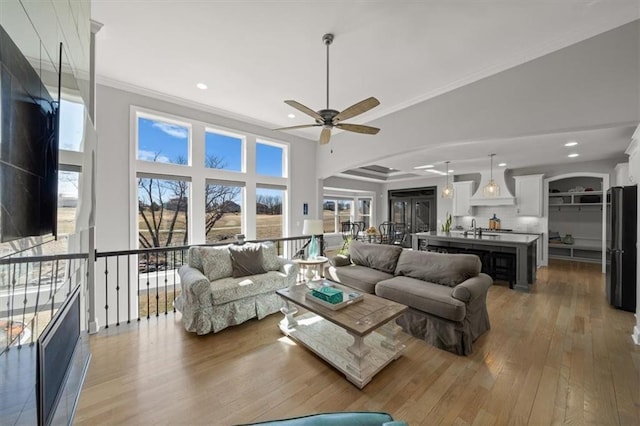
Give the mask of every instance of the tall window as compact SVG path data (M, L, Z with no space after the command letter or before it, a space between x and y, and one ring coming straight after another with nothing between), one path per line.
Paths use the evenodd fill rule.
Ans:
M349 200L340 200L336 203L338 203L338 222L340 223L348 221L351 221L351 212L353 204L353 201Z
M84 116L85 112L84 105L80 102L75 102L61 98L60 107L59 139L60 143L59 149L71 151L81 151L82 143L84 135Z
M58 174L58 198L57 221L57 230L58 236L63 236L70 235L75 233L76 219L76 213L78 202L78 189L80 173L69 171L60 171Z
M176 246L188 244L188 207L189 182L182 180L163 179L151 177L139 177L138 182L138 211L139 247L143 248Z
M371 199L358 199L358 205L356 221L363 221L365 225L365 229L371 226Z
M186 125L182 125L168 122L153 118L149 118L140 116L138 119L138 142L137 159L139 160L163 163L188 164L189 152L189 129Z
M336 201L330 200L323 200L323 228L325 233L329 233L340 232L336 225Z
M205 225L206 239L207 243L219 242L225 240L234 239L236 234L242 233L242 188L237 185L231 185L223 183L211 182L206 184L205 205Z
M262 188L257 188L256 193L256 235L258 239L275 238L281 238L284 234L283 205L285 190Z
M208 130L205 134L205 167L241 172L243 168L242 154L243 150L243 138L228 135Z
M260 175L280 177L285 177L284 158L285 152L284 147L258 142L256 144L256 173Z

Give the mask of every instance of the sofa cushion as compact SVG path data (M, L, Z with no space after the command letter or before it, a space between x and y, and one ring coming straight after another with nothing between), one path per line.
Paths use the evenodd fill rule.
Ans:
M466 307L465 303L452 297L453 288L404 276L400 276L379 282L375 288L375 294L379 296L408 306L421 311L453 321L462 321L466 314Z
M276 290L288 287L288 283L283 273L276 271L271 271L261 274L237 278L230 277L224 278L211 282L211 299L213 305L218 305L260 294L275 292Z
M352 241L349 246L349 252L351 260L354 264L371 268L388 273L393 274L396 267L396 263L402 251L402 247L382 244L374 244L357 241Z
M348 265L350 266L338 267L329 267L329 275L332 280L373 295L376 284L380 281L388 279L394 276L391 274L374 269L358 265Z
M266 271L276 271L280 269L282 265L282 259L278 255L276 246L273 242L269 241L260 243L262 250L263 266Z
M245 244L243 245L232 245L228 247L232 265L232 275L234 278L265 273L266 271L263 265L262 245L256 244Z
M477 276L480 272L481 268L481 262L477 255L463 254L450 254L421 251L404 250L400 255L395 271L395 275L400 275L448 286L453 287L469 278Z
M233 271L230 253L229 252L228 246L221 246L217 247L196 247L202 266L202 271L209 280L212 281L227 277L231 277Z
M199 247L195 246L191 246L188 251L187 260L187 264L192 267L199 270L199 271L203 272L203 267L199 250Z

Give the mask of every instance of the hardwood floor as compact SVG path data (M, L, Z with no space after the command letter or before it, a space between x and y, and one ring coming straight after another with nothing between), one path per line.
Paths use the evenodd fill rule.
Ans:
M597 265L557 262L538 271L538 280L531 294L517 293L501 283L489 289L488 304L492 329L475 342L473 355L466 357L453 355L407 336L406 354L381 371L363 390L359 390L321 359L281 335L277 327L282 315L273 315L261 321L253 320L214 335L198 336L184 331L178 314L102 331L90 339L93 357L76 416L76 424L230 424L294 416L315 412L354 410L386 411L412 425L431 424L481 425L486 424L557 424L640 425L640 347L633 344L630 336L635 322L634 314L609 308L604 293L604 276Z

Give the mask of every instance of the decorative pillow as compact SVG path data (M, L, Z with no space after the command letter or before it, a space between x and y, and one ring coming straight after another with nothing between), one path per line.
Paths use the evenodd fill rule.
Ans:
M262 245L245 244L240 246L229 246L229 250L232 266L232 275L234 278L265 273L266 271L263 265Z
M222 246L220 247L196 247L202 266L202 271L207 278L211 281L232 276L232 264L228 246Z
M273 242L269 241L267 242L263 242L260 244L262 248L263 266L266 271L276 271L280 269L282 261L278 256L276 246Z
M481 270L481 262L478 256L467 254L448 254L419 251L403 251L398 260L395 275L401 275L425 281L448 286L453 287L466 280L479 274Z
M189 266L199 270L203 273L203 267L199 251L199 247L195 246L193 246L189 248L187 258L187 263Z
M382 244L374 244L357 241L352 241L349 246L349 250L351 261L355 264L375 269L384 272L393 274L396 267L396 263L402 251L402 247Z
M351 264L351 260L349 256L349 255L338 254L330 260L332 265L336 267L348 266Z

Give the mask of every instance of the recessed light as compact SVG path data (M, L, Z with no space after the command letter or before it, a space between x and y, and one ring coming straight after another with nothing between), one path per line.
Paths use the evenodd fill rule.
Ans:
M578 145L578 142L574 141L572 141L565 143L564 146L568 147L572 147Z
M430 164L426 165L413 167L415 168L413 169L429 169L434 167L434 165Z
M449 173L450 174L451 174L455 171L452 169L448 171Z
M198 83L197 82L196 87L202 90L205 90L209 87L204 83Z
M508 164L506 163L502 162L504 163L499 163L498 166L500 167L504 167Z
M567 156L570 158L574 158L579 156L579 154L577 153L572 153Z
M291 113L289 113L288 116L288 118L292 119L296 117L295 114Z

